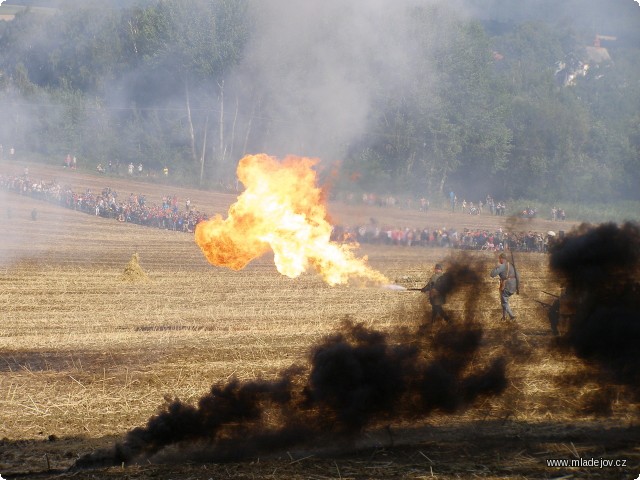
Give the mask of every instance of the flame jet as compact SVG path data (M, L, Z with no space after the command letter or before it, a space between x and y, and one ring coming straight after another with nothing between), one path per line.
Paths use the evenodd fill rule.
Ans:
M249 262L272 250L276 267L280 273L295 279L312 265L329 285L344 284L354 277L380 285L388 282L384 275L368 266L365 258L356 258L352 251L353 246L338 244L330 240L332 226L327 220L326 208L323 202L321 189L316 186L316 173L313 167L318 160L288 155L282 162L266 154L246 155L240 161L237 168L238 179L244 184L245 190L230 208L227 219L217 215L212 219L198 224L195 233L196 241L211 264L237 270L244 268Z

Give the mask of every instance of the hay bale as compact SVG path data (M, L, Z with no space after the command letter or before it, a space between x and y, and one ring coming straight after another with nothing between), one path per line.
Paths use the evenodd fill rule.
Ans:
M137 282L149 280L148 276L140 266L139 263L139 257L138 253L134 253L131 258L131 259L125 268L122 278L123 281Z

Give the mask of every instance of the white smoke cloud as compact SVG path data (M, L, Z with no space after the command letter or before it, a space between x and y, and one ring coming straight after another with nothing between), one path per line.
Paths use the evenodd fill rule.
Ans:
M383 88L389 90L391 85L401 89L407 80L413 64L412 56L416 50L409 26L411 7L435 2L404 0L392 3L381 0L302 2L294 0L275 0L255 3L260 12L243 68L246 75L253 79L259 78L258 88L254 92L268 118L264 118L263 127L269 121L268 147L270 154L281 155L291 153L334 160L342 156L349 143L366 131L371 112L374 93ZM425 86L432 80L424 78Z

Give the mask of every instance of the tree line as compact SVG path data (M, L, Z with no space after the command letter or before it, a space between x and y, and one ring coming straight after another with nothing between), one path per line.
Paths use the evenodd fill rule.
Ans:
M500 17L498 7L481 18L457 15L446 4L402 5L402 33L389 26L370 35L402 36L410 40L405 47L408 68L387 68L377 44L371 46L370 68L377 68L385 74L358 77L359 62L368 58L365 50L340 75L357 78L370 104L362 126L347 140L337 139L332 168L326 170L336 189L390 191L435 197L452 191L467 192L470 198L525 198L549 201L595 202L640 199L640 49L633 34L638 15L617 25L616 40L605 44L611 59L597 62L588 60L588 48L598 32L588 25L554 22L553 12L534 21ZM287 84L290 111L299 111L300 117L282 118L277 96L271 95L259 74L253 75L256 36L265 31L263 3L253 0L154 0L127 7L115 2L58 2L49 14L26 9L12 20L0 22L0 145L61 162L68 152L95 164L113 161L144 163L147 169L160 171L167 165L176 181L209 188L233 178L237 160L246 153L275 153L281 147L274 142L300 118L317 108L304 85L319 59L308 51L267 52L274 69L283 69ZM330 21L318 22L318 41L333 43L337 51L354 39L337 34ZM302 140L298 154L307 155Z

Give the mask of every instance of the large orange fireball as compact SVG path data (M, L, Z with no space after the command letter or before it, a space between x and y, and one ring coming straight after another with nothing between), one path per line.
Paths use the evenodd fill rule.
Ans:
M322 201L321 191L316 185L316 174L312 167L316 164L316 159L288 156L282 162L265 154L245 156L238 164L237 176L246 188L230 208L226 221L219 215L212 219L198 224L195 233L196 241L210 263L236 270L242 269L252 260L272 249L276 268L280 273L294 279L310 266L314 267L328 284L334 285L348 282L353 277L381 284L388 282L385 276L366 265L366 259L359 259L355 257L350 246L330 242L332 227L326 219L326 209Z

